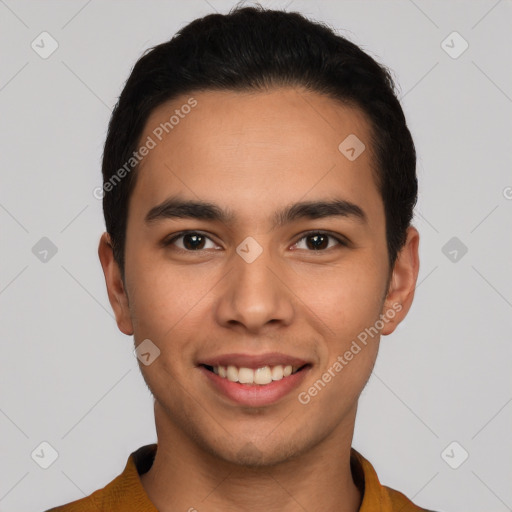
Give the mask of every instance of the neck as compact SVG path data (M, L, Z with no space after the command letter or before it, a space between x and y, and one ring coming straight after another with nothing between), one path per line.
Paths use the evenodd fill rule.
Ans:
M163 419L164 414L155 403L155 416L157 423L158 447L153 465L148 472L141 476L142 484L151 501L160 512L173 512L177 510L205 512L249 510L253 512L285 512L301 510L336 510L340 512L358 512L362 495L353 481L350 465L350 452L354 421L350 421L352 428L342 436L334 435L302 455L274 466L254 467L239 466L221 459L203 449L196 443Z

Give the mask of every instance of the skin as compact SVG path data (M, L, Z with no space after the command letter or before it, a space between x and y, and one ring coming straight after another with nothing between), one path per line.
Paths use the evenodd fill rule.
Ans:
M98 251L119 330L134 337L136 345L148 338L162 351L152 364L139 367L154 397L158 448L154 464L140 479L150 499L161 512L174 510L225 511L358 510L362 496L353 481L349 462L358 398L370 375L377 355L380 335L374 337L306 406L296 396L311 387L362 332L395 306L402 307L383 327L380 334L390 335L411 307L419 268L419 233L411 226L392 272L388 263L383 202L373 178L369 125L363 113L322 95L295 88L280 88L265 92L202 91L177 98L157 108L149 118L141 142L193 95L199 104L144 158L130 202L125 251L125 283L114 259L107 232L101 238ZM196 365L199 359L234 352L254 355L272 351L299 357L312 363L300 387L271 406L241 407L217 392ZM351 217L303 219L272 229L271 219L275 210L299 201L335 198L343 198L360 206L367 215L367 224ZM143 218L151 208L177 193L188 199L203 199L232 210L236 220L230 224L194 219L167 219L148 225ZM183 238L164 248L161 241L182 230L199 230L208 236L199 252L190 249ZM337 147L350 134L355 134L368 148L355 160L350 162ZM323 248L315 251L303 232L321 230L349 239L347 247L328 237ZM262 254L250 264L237 254L236 247L249 235L261 245Z

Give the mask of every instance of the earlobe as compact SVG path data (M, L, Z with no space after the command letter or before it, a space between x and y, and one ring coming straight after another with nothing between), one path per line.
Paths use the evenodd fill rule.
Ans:
M407 230L407 238L405 243L398 255L394 266L387 295L384 304L382 313L387 319L381 333L383 335L391 334L405 317L411 307L414 296L419 270L419 232L411 225Z
M98 254L105 278L109 301L114 312L118 327L125 335L133 335L133 327L129 308L128 299L123 282L119 266L114 257L110 236L106 231L100 238L98 250Z

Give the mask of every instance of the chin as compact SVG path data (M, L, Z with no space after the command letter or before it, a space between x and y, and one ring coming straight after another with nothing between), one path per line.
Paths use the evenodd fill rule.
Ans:
M262 468L268 468L289 461L307 451L315 443L309 442L304 442L302 446L299 442L288 439L288 443L281 440L275 440L271 443L265 443L265 438L260 441L244 441L240 438L237 443L231 439L227 439L225 444L226 446L222 446L223 443L216 443L212 446L204 447L211 455L224 461L230 464L253 469Z

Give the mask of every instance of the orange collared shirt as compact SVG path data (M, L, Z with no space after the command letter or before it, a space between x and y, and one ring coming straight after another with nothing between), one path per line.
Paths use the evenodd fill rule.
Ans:
M88 496L68 504L47 510L46 512L158 512L146 493L139 476L148 471L152 464L156 453L157 444L151 444L142 447L130 454L124 471L105 487L94 492ZM352 448L351 453L351 467L356 484L360 489L363 497L359 512L430 512L425 509L418 507L403 494L395 490L380 484L374 468L362 455Z

